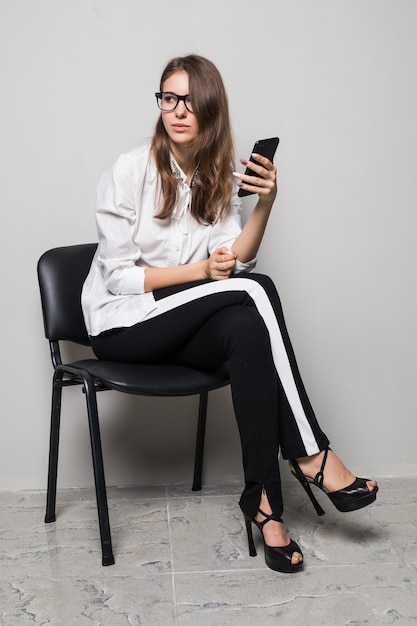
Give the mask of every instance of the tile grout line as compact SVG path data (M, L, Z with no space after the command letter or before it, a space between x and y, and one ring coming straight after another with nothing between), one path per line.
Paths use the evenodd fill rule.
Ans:
M166 485L165 490L166 507L167 515L168 533L170 550L171 570L171 581L173 600L173 604L174 620L175 626L178 626L177 604L176 591L175 579L174 562L174 558L172 545L172 541L171 522L169 500L168 488Z

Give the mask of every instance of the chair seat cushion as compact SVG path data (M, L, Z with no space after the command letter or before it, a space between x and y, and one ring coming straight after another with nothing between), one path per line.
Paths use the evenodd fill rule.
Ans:
M229 367L227 362L217 369L201 370L173 364L129 364L93 359L86 359L79 361L71 362L68 366L72 368L83 369L89 372L96 381L100 381L108 388L131 394L165 396L174 396L191 395L225 386L229 383Z

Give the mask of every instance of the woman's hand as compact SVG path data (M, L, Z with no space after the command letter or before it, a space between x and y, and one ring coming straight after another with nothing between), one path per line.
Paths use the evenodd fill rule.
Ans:
M243 159L239 160L243 165L253 171L256 176L251 176L236 172L232 174L241 181L237 185L245 190L258 194L260 201L265 201L272 204L277 194L277 185L276 183L277 169L273 163L267 158L255 152L252 156L259 164Z
M236 255L226 247L221 247L213 252L207 261L206 276L212 280L221 280L229 278L230 274L231 274L236 263Z
M243 189L258 194L259 199L249 216L240 234L235 241L232 247L240 262L246 263L255 258L259 250L272 207L277 193L277 170L273 163L267 158L257 153L253 153L253 157L258 163L241 159L242 164L254 172L254 176L234 172L234 176L239 179L238 185Z

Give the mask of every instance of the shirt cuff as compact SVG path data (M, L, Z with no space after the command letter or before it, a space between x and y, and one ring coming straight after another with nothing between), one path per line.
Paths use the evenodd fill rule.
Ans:
M255 258L250 261L246 263L242 263L237 258L233 273L236 274L243 272L250 272L255 268L256 264L256 258Z
M113 275L108 284L108 289L116 295L128 295L141 294L145 293L145 272L144 268L133 266L135 267L126 268L117 272L119 275Z

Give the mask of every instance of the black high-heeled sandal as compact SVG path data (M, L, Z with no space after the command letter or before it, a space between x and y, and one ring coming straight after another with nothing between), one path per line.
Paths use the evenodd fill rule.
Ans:
M292 467L291 472L301 483L310 499L318 515L320 516L326 514L320 505L311 490L311 484L315 485L325 493L340 512L348 512L360 509L370 504L376 500L376 496L378 489L377 485L372 491L368 488L367 484L368 479L360 478L356 478L354 482L348 486L335 492L330 492L323 486L324 478L324 469L326 464L329 448L326 448L320 470L313 479L305 476L295 459L290 461Z
M303 564L303 559L298 563L293 564L291 560L294 552L299 552L303 558L301 550L297 543L291 539L290 543L286 546L282 547L271 547L266 544L263 533L263 527L268 521L273 520L283 523L281 518L274 518L273 514L268 515L259 508L259 511L266 519L259 521L250 517L243 512L246 526L249 548L249 555L253 557L257 555L252 532L252 523L257 526L261 533L264 544L265 556L265 561L268 567L275 571L283 573L294 573L298 571Z

